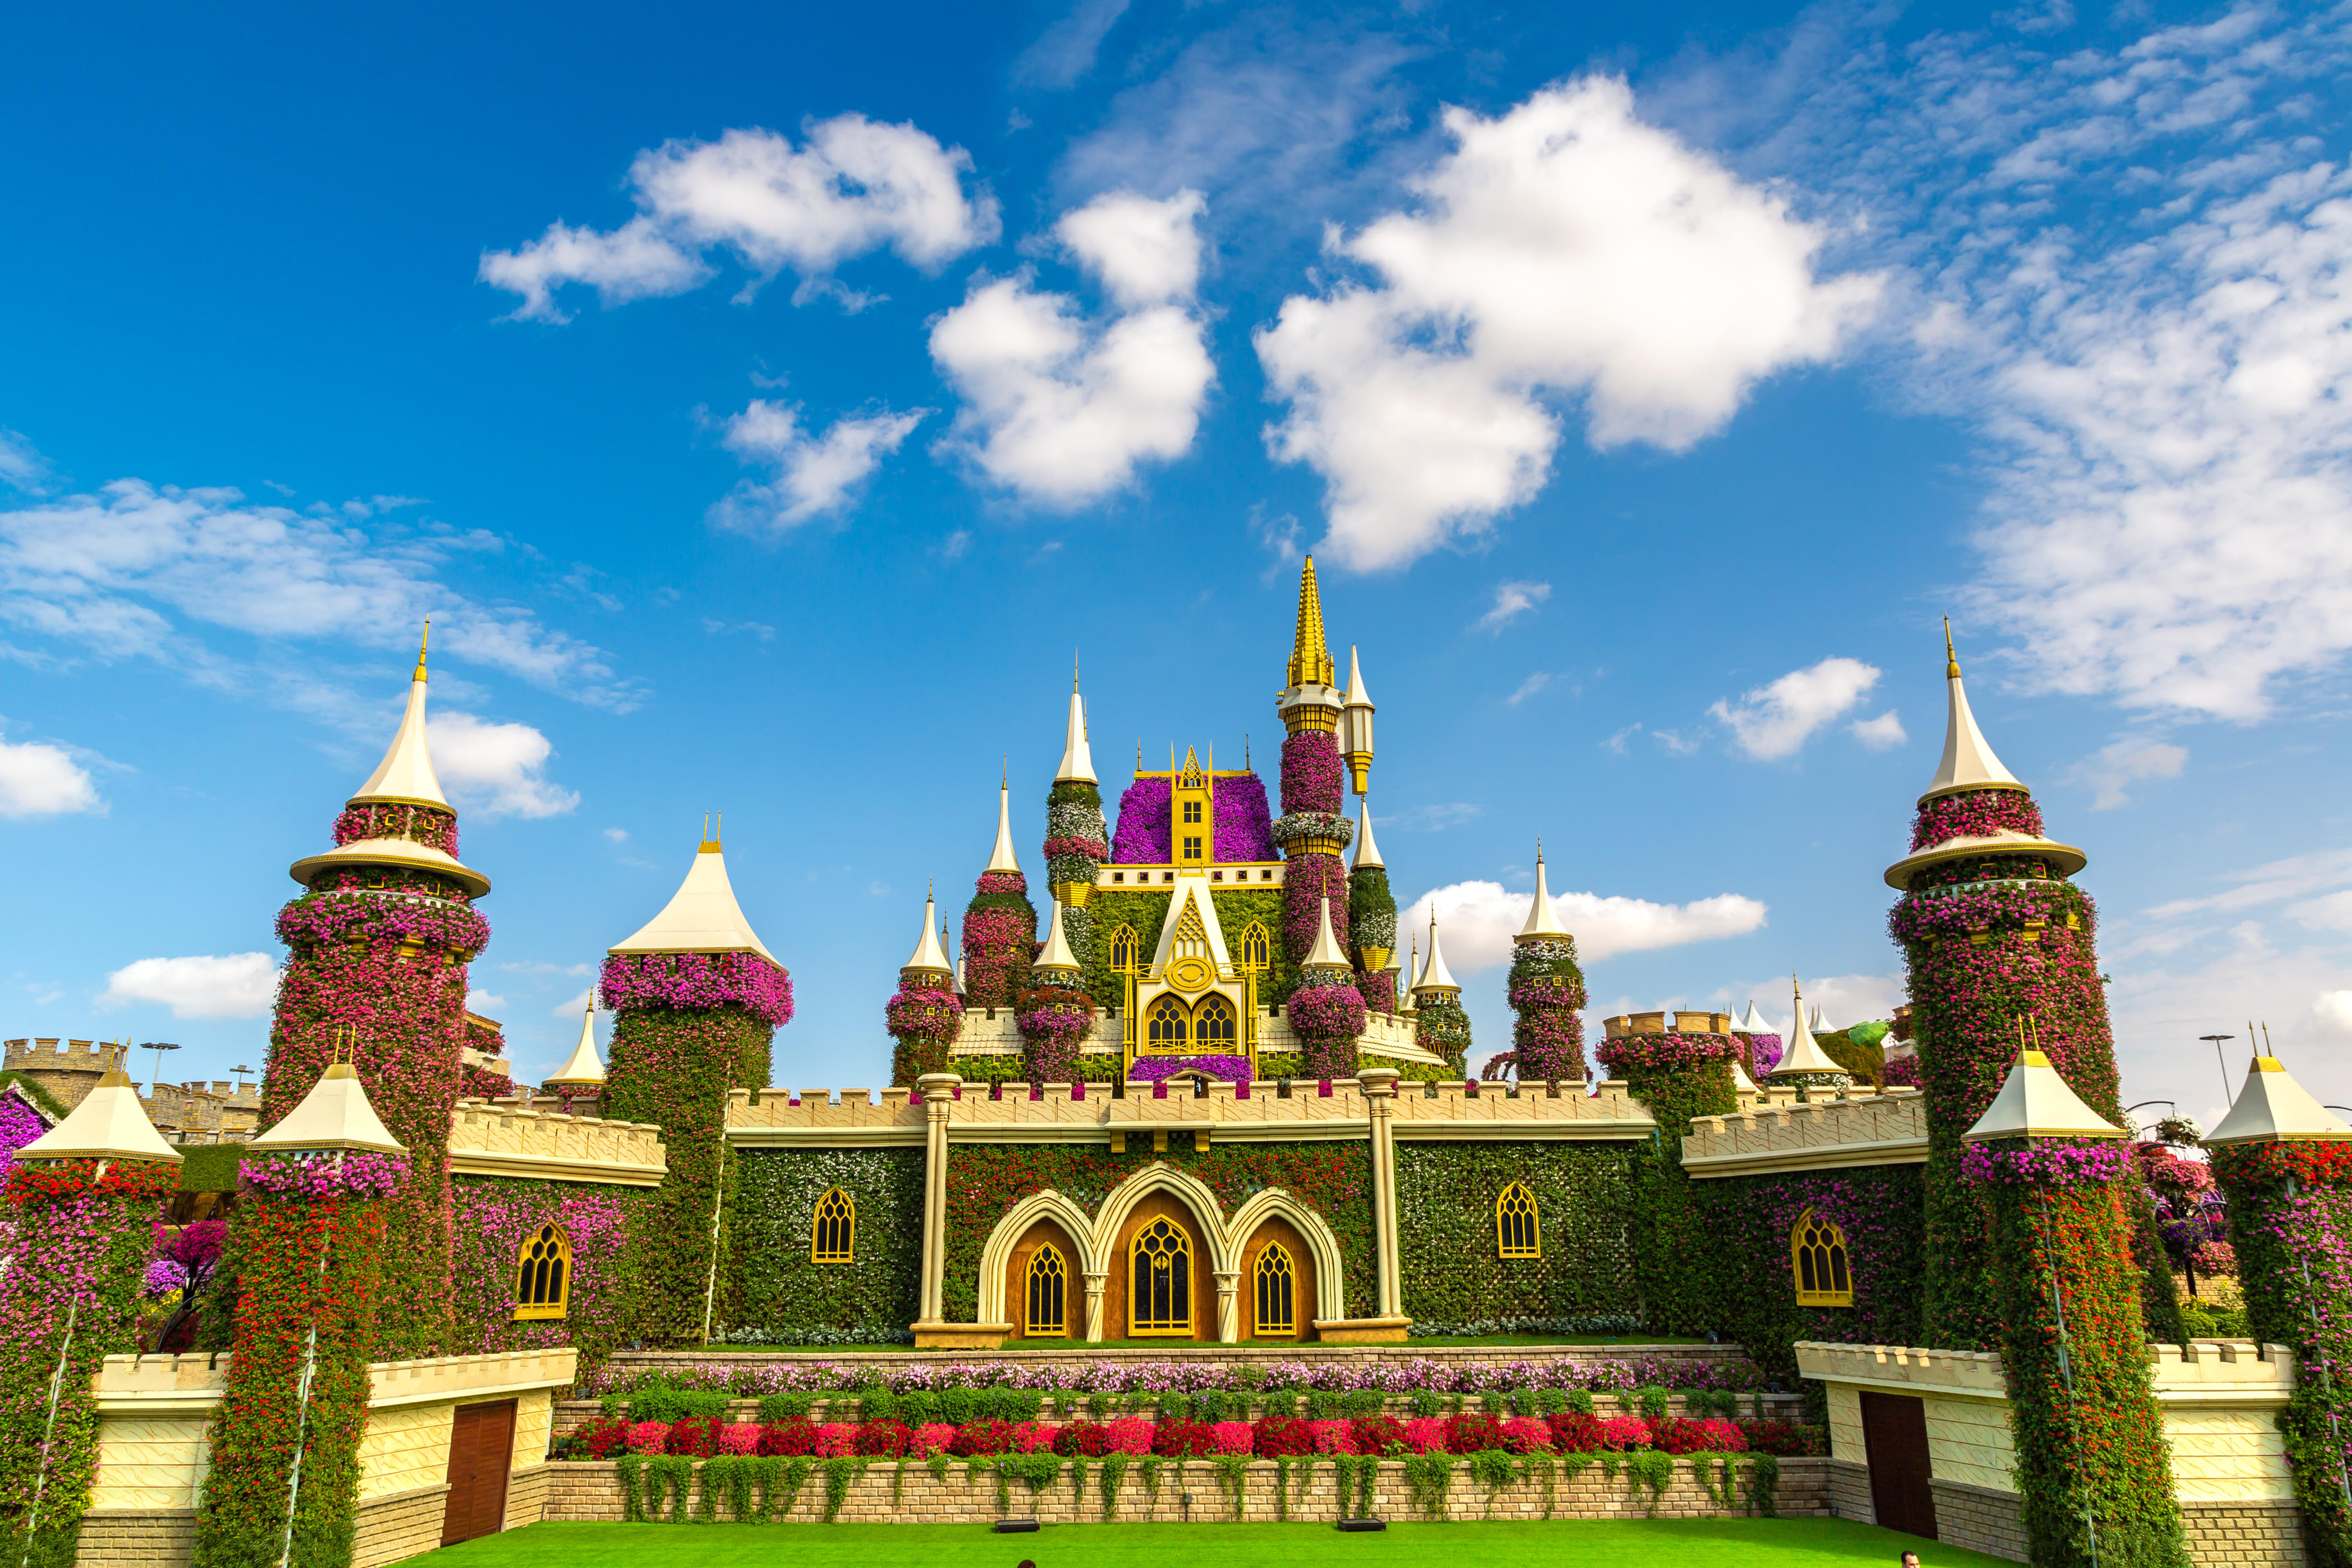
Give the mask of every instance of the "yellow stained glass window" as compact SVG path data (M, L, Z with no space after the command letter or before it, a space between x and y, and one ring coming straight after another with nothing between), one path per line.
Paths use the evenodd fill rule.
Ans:
M1139 935L1131 926L1123 925L1113 934L1111 945L1111 967L1116 973L1128 973L1136 972L1139 967Z
M1798 1304L1804 1306L1851 1307L1854 1300L1846 1240L1841 1228L1810 1208L1801 1215L1791 1234L1792 1269Z
M853 1261L856 1220L854 1201L839 1187L828 1189L814 1205L811 1261L817 1263L849 1263Z
M1195 800L1187 800L1183 806L1183 822L1187 825L1200 825L1202 820L1202 802Z
M1204 1051L1231 1050L1238 1040L1238 1016L1231 1002L1222 994L1212 994L1202 1000L1193 1010L1192 1041L1193 1046Z
M514 1316L517 1320L560 1320L567 1315L571 1250L567 1236L552 1223L541 1226L526 1238L519 1257Z
M1190 1335L1192 1331L1190 1289L1190 1242L1182 1229L1163 1216L1148 1223L1137 1233L1131 1247L1131 1286L1129 1293L1129 1333L1136 1337Z
M1147 1037L1150 1046L1163 1048L1182 1048L1188 1045L1187 1010L1183 1003L1174 995L1162 994L1152 1002L1146 1014Z
M1262 923L1253 921L1242 930L1237 949L1237 966L1247 973L1263 973L1268 969L1270 958L1270 941L1268 932Z
M1024 1337L1057 1338L1066 1336L1066 1263L1057 1247L1049 1243L1041 1246L1031 1258L1026 1273Z
M1505 1258L1533 1258L1540 1257L1539 1214L1534 1194L1524 1184L1515 1182L1507 1186L1497 1197L1496 1207L1497 1229L1498 1256Z
M1256 1337L1296 1338L1297 1327L1295 1302L1296 1270L1291 1254L1279 1242L1270 1242L1260 1253L1254 1268Z

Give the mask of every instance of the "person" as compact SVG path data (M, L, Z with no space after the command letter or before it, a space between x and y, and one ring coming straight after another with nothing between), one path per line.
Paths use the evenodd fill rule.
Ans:
M1899 1568L1921 1568L1921 1561L1916 1551L1906 1549L1901 1554L1899 1562Z

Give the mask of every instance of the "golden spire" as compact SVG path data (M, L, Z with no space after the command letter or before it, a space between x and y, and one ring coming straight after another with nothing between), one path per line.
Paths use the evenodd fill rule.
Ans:
M414 681L422 682L427 680L426 658L426 647L429 641L430 622L428 617L424 624L423 635L420 639L419 658L414 677Z
M1947 643L1948 661L1947 679L1959 679L1962 674L1958 664L1950 629L1948 616L1943 618Z
M1303 685L1332 686L1336 679L1336 667L1326 639L1314 563L1311 555L1304 561L1293 653L1287 668L1288 685L1295 688Z

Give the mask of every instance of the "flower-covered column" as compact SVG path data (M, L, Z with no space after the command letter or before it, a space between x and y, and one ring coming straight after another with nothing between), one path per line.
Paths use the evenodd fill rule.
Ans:
M144 1140L130 1149L80 1111L19 1152L1 1188L16 1231L10 1257L0 1275L0 1552L11 1568L65 1568L73 1563L96 1469L99 1425L93 1384L104 1357L139 1352L139 1304L162 1203L177 1190L180 1157L148 1125L127 1078L117 1069L84 1102L123 1100Z
M1321 909L1330 908L1334 932L1343 951L1350 947L1348 924L1350 893L1348 872L1340 855L1355 833L1352 824L1340 813L1343 772L1337 743L1328 730L1304 730L1288 737L1282 749L1281 777L1282 816L1274 823L1274 837L1286 858L1283 937L1292 960L1302 963L1314 944Z
M1083 971L1060 920L1062 910L1056 900L1049 906L1047 939L1032 969L1033 983L1021 1000L1015 1017L1023 1041L1024 1077L1031 1085L1078 1082L1080 1076L1079 1050L1093 1023L1092 999L1083 985Z
M1358 1068L1358 1041L1367 1023L1367 1009L1348 959L1339 944L1328 906L1318 917L1316 935L1301 964L1301 984L1289 1001L1291 1023L1301 1042L1302 1065L1307 1077L1328 1082L1355 1076Z
M1091 780L1063 780L1053 784L1047 803L1047 835L1044 844L1050 893L1059 901L1061 923L1069 945L1082 966L1093 966L1097 937L1088 906L1097 871L1108 855L1108 828L1104 816L1098 785Z
M1731 1068L1738 1047L1730 1034L1684 1028L1679 1016L1674 1033L1614 1035L1604 1039L1596 1054L1609 1078L1622 1079L1659 1123L1656 1145L1636 1155L1633 1258L1645 1329L1692 1334L1711 1326L1706 1269L1692 1267L1710 1247L1681 1157L1681 1146L1695 1117L1732 1114L1738 1109Z
M961 1028L961 1009L953 991L953 971L939 941L935 901L927 895L922 931L912 956L901 968L900 986L886 1006L886 1026L897 1043L893 1058L892 1085L912 1087L923 1074L945 1071Z
M1547 868L1538 845L1536 870L1537 885L1528 919L1514 938L1514 953L1507 996L1516 1014L1513 1051L1490 1061L1482 1076L1494 1077L1507 1063L1520 1082L1582 1083L1586 1076L1580 1014L1587 994L1572 936L1559 921L1549 895Z

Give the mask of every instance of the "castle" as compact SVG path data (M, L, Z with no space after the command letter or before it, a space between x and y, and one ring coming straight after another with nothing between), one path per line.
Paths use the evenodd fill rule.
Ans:
M156 1133L116 1062L11 1167L21 1264L1 1274L0 1520L47 1561L373 1563L573 1507L587 1472L547 1457L561 1395L583 1371L677 1347L793 1358L831 1346L1083 1359L1132 1345L1381 1357L1411 1339L1659 1335L1707 1338L1825 1423L1817 1508L2041 1563L2342 1562L2352 1510L2338 1426L2345 1397L2340 1234L2352 1208L2352 1135L2265 1057L2212 1144L2214 1172L2273 1240L2241 1247L2253 1341L2186 1341L2126 1133L2080 850L2054 839L1978 726L1948 644L1948 741L1905 855L1885 872L1907 968L1917 1084L1871 1090L1813 1040L1800 997L1790 1039L1712 1010L1625 1014L1586 1041L1583 978L1541 862L1507 980L1514 1037L1479 1065L1437 925L1402 934L1368 810L1376 714L1353 648L1342 686L1309 560L1276 709L1285 729L1276 788L1195 748L1133 773L1108 815L1076 682L1040 846L1041 916L1001 785L996 838L954 934L931 898L881 1021L894 1042L889 1088L789 1092L770 1087L769 1045L793 1015L793 979L745 919L718 837L705 837L672 900L606 952L596 994L617 1017L606 1062L586 1016L572 1058L539 1087L509 1085L494 1026L465 1012L467 968L492 935L425 742L424 653L390 749L334 822L331 847L299 859L256 1135L205 1172ZM193 1355L141 1356L134 1300L159 1205L193 1182L216 1188L235 1244L201 1289ZM26 1437L45 1396L70 1417L62 1448Z

